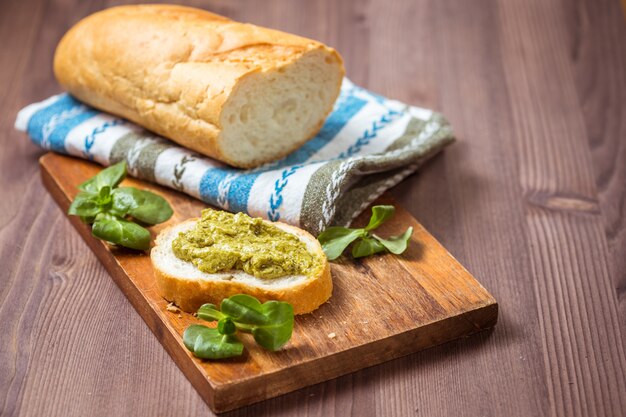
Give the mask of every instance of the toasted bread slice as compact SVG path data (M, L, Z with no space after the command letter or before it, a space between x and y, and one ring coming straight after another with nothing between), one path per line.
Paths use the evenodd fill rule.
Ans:
M313 311L330 298L332 291L332 282L329 264L317 239L302 229L278 222L272 224L284 231L296 236L305 243L309 252L321 255L324 265L309 275L286 276L273 279L262 279L239 270L211 274L200 271L196 266L175 256L172 249L172 242L179 234L194 227L198 219L191 219L163 230L156 238L156 245L150 253L159 292L165 299L174 303L186 312L195 312L203 303L212 303L218 305L223 299L236 294L244 293L255 297L262 302L273 300L288 302L293 306L295 314L304 314Z

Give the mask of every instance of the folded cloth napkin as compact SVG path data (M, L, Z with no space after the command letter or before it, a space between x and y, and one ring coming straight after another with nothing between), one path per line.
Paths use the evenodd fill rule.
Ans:
M67 94L60 94L26 107L19 112L15 125L17 129L28 133L34 143L42 148L95 161L106 166L126 159L130 175L182 191L207 203L234 212L241 212L275 221L280 220L303 228L317 235L330 225L347 225L378 196L416 170L419 165L454 140L449 123L438 113L385 98L356 86L345 78L338 101L319 133L304 145L283 159L251 170L236 169L181 147L126 120L88 107Z

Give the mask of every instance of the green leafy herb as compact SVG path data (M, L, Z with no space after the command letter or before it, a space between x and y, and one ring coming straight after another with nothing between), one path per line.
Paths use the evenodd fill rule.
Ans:
M223 319L218 322L218 332L221 334L227 335L231 335L235 333L237 329L235 324L229 317Z
M125 247L140 250L145 250L149 249L151 236L148 230L137 224L117 217L109 214L100 213L95 219L92 228L92 235L98 238Z
M113 197L113 205L134 218L144 223L152 225L164 222L172 216L173 212L170 206L164 198L151 192L130 187L122 187L114 190Z
M330 227L319 235L318 239L321 244L324 251L329 260L334 260L338 258L350 244L354 243L352 247L352 257L357 258L368 256L382 252L390 252L397 255L403 253L406 249L413 231L413 227L409 227L402 235L397 236L393 236L388 239L381 238L377 235L370 232L377 228L391 218L395 212L395 207L391 205L380 205L372 207L372 215L366 228L354 229L345 227L337 226Z
M101 239L125 247L140 250L148 250L150 245L150 234L147 229L129 220L129 217L149 225L164 222L172 216L173 210L165 199L151 192L130 187L117 187L126 176L126 162L122 161L103 170L95 176L78 186L80 191L70 206L67 214L79 216L84 223L92 224L92 234Z
M251 333L258 344L267 350L274 351L278 350L288 342L292 335L294 323L293 307L288 303L276 301L269 301L262 304L254 297L243 294L238 294L225 299L221 302L221 312L214 304L206 304L200 307L197 313L197 317L206 321L217 321L217 328L210 328L200 325L192 325L185 330L183 338L186 347L198 357L205 359L217 359L237 356L242 353L243 346L236 337L236 330Z
M397 236L393 236L388 239L384 239L379 237L375 234L374 236L388 251L394 254L401 254L406 250L411 234L412 236L413 228L409 227L402 235Z
M395 207L391 205L378 205L372 207L372 215L368 224L365 228L366 231L374 230L392 217L395 213Z
M207 303L201 306L197 313L197 317L203 320L211 322L212 321L219 321L227 316L223 315L215 305Z
M67 214L88 217L93 217L102 211L102 209L98 201L98 195L91 193L82 191L78 194L70 206Z
M92 193L98 193L104 186L108 186L111 188L116 188L126 176L127 168L126 161L120 162L100 171L97 175L77 186L80 190Z
M348 246L357 239L363 237L368 233L363 229L351 229L339 226L335 226L327 229L318 236L318 240L322 243L322 246L329 260L333 260L339 257Z
M230 316L240 330L250 332L253 336L256 342L267 350L275 351L279 349L291 339L294 322L294 318L293 307L288 303L276 301L268 301L262 305L256 298L243 294L239 294L223 300L221 307L222 313Z
M243 352L243 344L232 334L221 334L218 329L195 324L188 327L183 334L183 341L185 346L198 357L202 359L222 359L236 356L240 356Z
M371 237L363 237L353 245L352 252L352 256L355 258L365 257L376 253L383 252L386 250L385 246L377 240Z

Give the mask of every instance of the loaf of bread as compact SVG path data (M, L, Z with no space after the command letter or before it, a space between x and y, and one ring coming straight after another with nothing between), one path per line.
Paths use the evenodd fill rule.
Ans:
M304 230L279 222L270 223L282 230L296 236L306 245L309 252L320 256L324 263L322 267L313 271L311 275L285 276L273 279L258 278L243 271L230 271L210 274L199 270L193 263L179 259L173 252L172 243L181 233L193 228L197 221L192 219L163 230L156 238L156 246L151 249L151 259L159 292L167 300L173 302L185 312L195 312L204 303L220 304L223 299L241 293L253 296L262 302L273 300L288 302L293 306L295 314L304 314L313 311L329 299L332 293L332 282L329 263L317 239Z
M58 45L54 59L54 71L59 83L78 99L94 107L129 119L184 146L237 167L250 168L281 158L300 146L318 132L338 96L344 72L342 60L335 50L315 41L274 30L237 22L199 9L170 5L133 5L110 8L87 17L70 29Z

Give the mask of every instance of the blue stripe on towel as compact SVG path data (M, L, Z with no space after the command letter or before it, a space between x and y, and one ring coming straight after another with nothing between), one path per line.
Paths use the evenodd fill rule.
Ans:
M85 121L101 113L97 111L89 108L84 112L80 113L64 122L53 131L49 139L50 149L57 152L66 152L65 143L68 135L71 130Z
M70 130L86 120L98 114L98 112L82 104L69 95L65 94L60 96L58 100L46 107L35 112L28 122L28 132L33 142L38 145L55 151L65 153L65 140ZM58 120L58 125L53 124L55 120ZM47 143L43 143L45 138Z
M283 159L274 163L248 173L242 174L232 182L229 191L230 210L235 212L242 211L248 211L248 204L250 191L259 175L266 172L304 163L327 144L332 141L343 128L368 102L352 95L345 99L340 108L331 113L321 130L315 137L293 152Z
M219 184L230 174L235 174L241 171L233 168L210 168L204 173L200 182L199 191L201 200L209 204L220 207L218 203L219 189Z
M41 146L43 138L43 128L55 114L72 109L81 105L77 101L67 94L65 94L58 97L58 99L51 104L39 110L32 115L27 124L27 131L33 143L39 146Z

